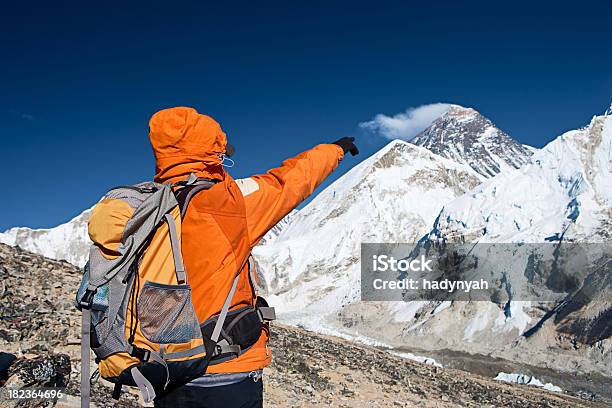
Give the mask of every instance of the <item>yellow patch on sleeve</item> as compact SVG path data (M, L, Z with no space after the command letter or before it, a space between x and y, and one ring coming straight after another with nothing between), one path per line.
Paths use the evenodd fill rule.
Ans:
M99 247L104 257L112 259L119 255L117 251L121 243L122 236L126 225L128 221L132 216L134 211L128 203L119 199L106 199L99 202L92 211L88 224L88 230L89 236L95 245Z

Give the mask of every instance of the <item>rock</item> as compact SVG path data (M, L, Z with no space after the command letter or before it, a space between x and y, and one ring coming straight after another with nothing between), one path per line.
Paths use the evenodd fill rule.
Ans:
M49 354L45 355L33 357L24 357L16 360L11 366L8 371L8 379L4 385L8 388L22 388L27 386L46 387L65 387L68 383L71 370L70 359L68 355L64 354Z

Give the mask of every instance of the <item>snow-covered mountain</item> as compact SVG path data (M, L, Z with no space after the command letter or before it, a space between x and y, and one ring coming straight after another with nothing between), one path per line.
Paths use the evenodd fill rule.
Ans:
M263 236L258 245L262 246L267 245L275 241L285 227L286 227L290 224L297 214L299 210L293 210L282 219L271 229Z
M256 249L255 255L269 285L269 291L285 313L285 319L304 324L303 313L316 317L311 326L316 329L327 322L325 317L357 302L359 295L359 275L360 243L365 242L415 242L428 233L443 206L499 172L510 172L529 161L534 149L523 146L513 140L475 110L454 105L410 143L394 141L347 173L324 191L294 217L292 221L272 243ZM402 321L418 310L414 305L396 304L387 313Z
M259 265L265 276L272 302L279 306L287 320L303 324L302 312L306 312L312 328L319 328L327 314L336 312L346 304L357 302L360 295L359 281L360 243L365 242L415 242L427 232L444 204L480 184L480 176L470 167L436 155L426 149L407 142L396 140L356 166L322 192L294 217L292 221L271 244L256 248L254 252Z
M91 243L87 231L87 223L92 209L88 209L67 222L56 227L48 229L33 229L25 227L18 227L12 228L0 234L0 242L12 246L18 246L25 250L39 254L53 259L64 260L81 267L85 265Z
M437 239L488 242L540 242L564 240L598 242L610 240L612 229L611 219L612 209L612 116L595 116L587 127L565 133L534 154L533 162L514 172L506 172L479 186L469 193L445 205L430 233Z
M583 308L578 315L560 322L561 314L550 310L553 306L517 301L501 304L494 302L360 302L360 243L365 242L415 242L420 239L495 242L548 242L561 239L610 241L612 116L595 117L587 128L565 133L531 158L533 151L507 139L507 135L489 129L485 148L474 149L475 140L482 143L483 138L452 134L446 159L422 147L395 141L357 166L326 189L298 214L272 244L256 249L255 255L268 284L271 303L276 305L285 321L322 332L329 332L392 345L396 347L409 346L424 349L450 349L486 354L565 369L611 372L612 341L608 338L610 309L600 303ZM428 129L429 140L441 140L432 131L448 134L440 122L456 128L456 116L474 116L476 111L461 109ZM610 280L596 278L590 292L609 294ZM576 343L581 328L594 329L588 345ZM527 338L522 335L544 320L550 320L538 334ZM563 308L565 317L576 311L570 297ZM435 144L427 143L423 145L438 151ZM495 150L490 146L503 146L503 150Z
M584 128L565 133L534 154L533 162L516 171L503 173L444 206L428 236L433 242L557 243L601 243L598 247L608 259L601 267L585 276L579 290L569 294L561 303L544 314L537 312L543 306L532 302L512 302L514 313L523 319L520 332L528 334L519 341L533 348L533 343L550 347L562 338L559 333L600 350L600 359L605 355L609 362L612 355L612 320L612 263L611 256L612 236L612 115L594 116L589 125ZM484 335L497 324L495 314L480 314L474 336ZM552 361L559 357L539 353ZM559 347L568 346L562 342Z
M457 105L451 105L448 111L433 122L430 126L415 137L412 143L425 147L434 153L450 159L470 166L484 178L490 178L505 170L516 169L529 162L534 149L520 144L499 129L488 119L472 108L467 108Z

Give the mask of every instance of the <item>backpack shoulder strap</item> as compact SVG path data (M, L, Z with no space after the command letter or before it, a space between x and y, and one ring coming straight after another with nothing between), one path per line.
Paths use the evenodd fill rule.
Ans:
M185 216L189 203L194 196L201 191L210 189L212 187L217 183L213 180L205 179L196 179L196 180L182 184L178 182L179 189L175 190L175 196L181 210L181 219Z

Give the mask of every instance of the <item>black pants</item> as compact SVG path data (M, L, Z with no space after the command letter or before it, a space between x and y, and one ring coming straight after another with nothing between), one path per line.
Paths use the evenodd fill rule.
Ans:
M263 408L263 384L261 379L254 381L251 377L237 383L223 386L209 387L185 386L180 387L174 390L169 393L155 399L155 407L160 408L259 408Z

